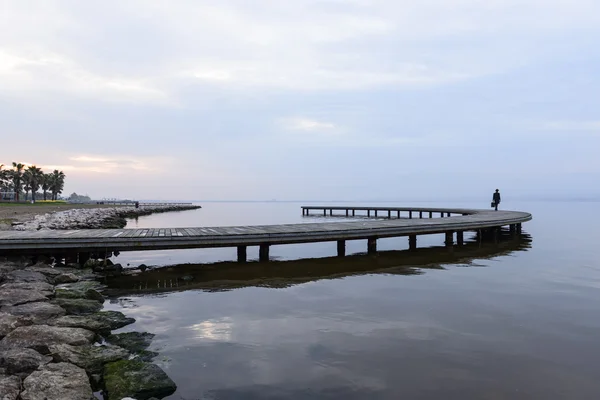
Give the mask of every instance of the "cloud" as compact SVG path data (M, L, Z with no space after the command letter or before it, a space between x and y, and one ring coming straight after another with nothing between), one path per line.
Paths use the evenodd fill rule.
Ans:
M333 133L339 133L339 131L336 131L336 125L332 123L328 122L319 121L314 119L304 118L287 118L282 121L283 127L289 130L293 130L311 132L316 132L314 131Z

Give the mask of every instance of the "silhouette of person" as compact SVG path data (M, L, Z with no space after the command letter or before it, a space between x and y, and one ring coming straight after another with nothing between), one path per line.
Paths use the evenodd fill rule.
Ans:
M501 201L501 197L500 194L499 189L496 189L495 193L493 195L493 202L495 209L495 211L498 211L498 207Z

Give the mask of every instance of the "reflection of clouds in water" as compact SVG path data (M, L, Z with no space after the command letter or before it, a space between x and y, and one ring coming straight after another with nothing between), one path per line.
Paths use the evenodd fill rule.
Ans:
M188 327L190 329L194 331L194 338L201 339L206 339L218 341L230 341L232 337L232 333L233 323L231 319L226 317L218 320L206 320Z

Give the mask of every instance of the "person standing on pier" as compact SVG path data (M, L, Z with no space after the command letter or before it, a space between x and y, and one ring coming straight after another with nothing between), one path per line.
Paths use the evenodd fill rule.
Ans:
M501 201L501 197L500 194L499 189L496 189L495 193L493 195L493 199L492 203L495 209L495 211L498 211L498 207Z

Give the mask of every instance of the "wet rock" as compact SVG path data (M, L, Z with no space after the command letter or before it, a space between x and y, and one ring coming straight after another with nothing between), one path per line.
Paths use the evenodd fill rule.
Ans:
M22 316L17 316L2 312L0 312L0 340L9 333L15 329L22 326L28 326L33 324L33 320L30 318Z
M44 356L32 349L26 348L18 348L16 349L11 349L0 351L0 368L4 368L9 375L16 375L22 378L24 378L40 367L52 361L52 357Z
M117 346L96 346L90 345L78 346L74 346L63 344L49 346L49 349L55 362L69 362L83 368L90 374L97 374L102 372L105 364L129 358L129 352L126 350Z
M42 292L31 290L21 289L7 288L3 288L0 292L0 307L9 306L15 306L23 304L47 300L47 296Z
M89 380L84 370L72 364L66 363L54 363L46 365L26 378L23 384L25 390L21 394L21 400L89 400L93 398L93 395Z
M16 306L7 307L3 307L0 311L17 316L26 316L33 320L33 322L39 324L58 317L65 315L65 310L57 305L46 302L37 302L33 303L29 303Z
M0 397L1 400L17 400L19 396L21 387L21 379L16 376L8 376L0 375L0 395L3 397Z
M36 271L20 270L16 270L9 273L5 276L5 282L42 282L51 283L45 275L41 273Z
M107 342L129 350L132 353L139 353L147 349L150 345L155 335L147 332L129 332L125 333L122 333L111 335L106 338Z
M104 379L106 388L109 398L114 399L121 399L125 397L132 397L138 400L147 400L153 397L163 398L172 394L176 391L176 385L161 368L154 364L131 360L123 360L108 364L105 367Z
M19 327L13 330L0 341L0 347L11 349L16 348L31 348L43 354L49 354L49 346L56 344L84 345L92 343L95 337L93 332L80 328L59 327L46 325L33 325L31 326Z
M78 282L79 278L74 274L70 273L65 273L67 274L61 274L54 277L54 280L55 284L71 283Z
M6 289L20 289L37 291L42 292L46 295L50 295L54 293L54 287L52 284L45 282L15 282L11 283L7 283L0 285L0 291Z
M65 289L84 292L89 289L93 289L99 291L105 290L106 286L97 281L93 280L83 280L83 278L79 282L68 284L59 285L61 289Z
M118 329L128 325L134 323L135 319L126 317L123 313L115 311L100 311L100 312L84 316L67 316L61 317L53 321L52 325L67 327L77 327L87 329L105 335L109 335L112 330Z
M66 288L57 288L56 291L56 298L71 299L83 299L94 300L98 301L102 303L104 302L104 297L97 291L93 289L88 289L84 291L82 290L74 290Z
M101 310L103 304L95 300L81 299L74 299L56 298L53 302L61 307L66 310L66 313L72 315L83 315L92 314Z

